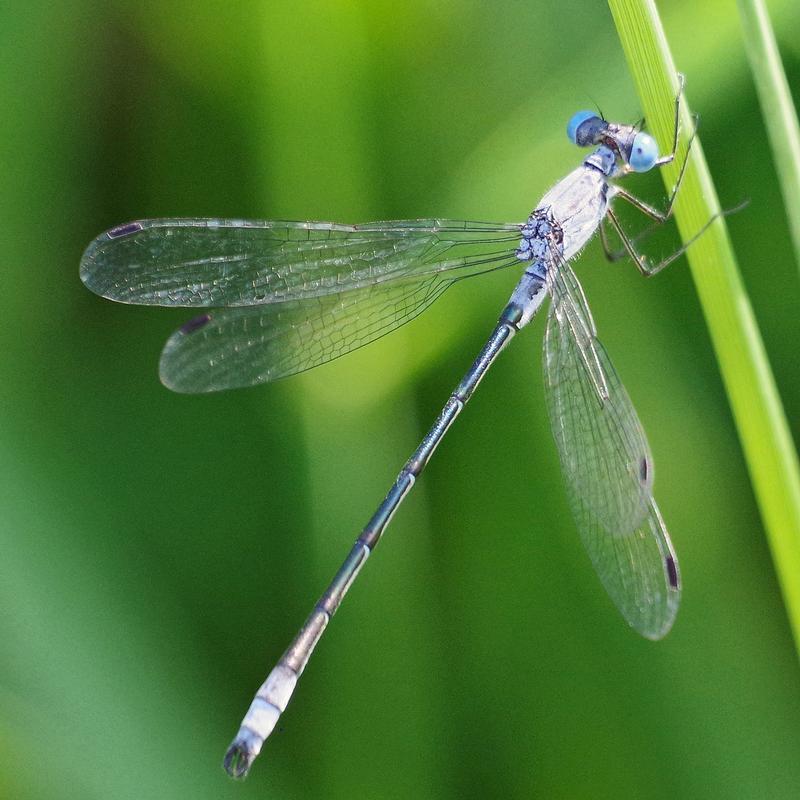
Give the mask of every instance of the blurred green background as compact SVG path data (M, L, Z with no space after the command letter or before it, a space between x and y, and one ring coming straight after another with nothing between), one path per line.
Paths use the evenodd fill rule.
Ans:
M159 385L156 369L161 343L190 313L113 305L88 293L77 280L81 249L101 230L133 218L180 215L362 220L432 216L522 221L548 187L579 162L563 131L571 112L597 103L611 119L635 120L640 113L608 10L602 2L365 2L15 2L0 7L3 260L0 614L0 798L115 798L795 798L800 786L800 670L737 438L685 261L647 282L629 264L607 265L594 242L577 265L597 322L647 429L657 464L657 495L680 557L685 587L678 623L663 643L648 643L628 629L595 578L569 516L543 403L540 354L543 314L504 354L435 457L318 649L285 716L244 785L231 783L220 768L221 757L258 685L288 643L380 498L487 336L517 277L506 272L458 285L415 323L345 359L272 386L205 397L175 396ZM751 206L728 221L794 435L800 435L800 284L733 2L665 2L659 4L691 106L702 113L701 138L724 205L749 197ZM769 3L791 86L800 80L800 6L792 0ZM664 195L657 179L632 178L629 188L655 201Z

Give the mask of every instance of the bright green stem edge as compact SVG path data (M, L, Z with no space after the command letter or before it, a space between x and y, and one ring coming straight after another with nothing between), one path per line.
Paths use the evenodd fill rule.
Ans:
M780 185L797 262L800 267L800 133L797 116L767 10L762 0L738 0L743 39L758 95Z
M687 256L723 378L775 564L796 645L800 654L800 474L796 453L756 321L735 260L724 219L719 217L702 237L689 248ZM674 113L674 98L678 88L677 72L653 0L609 0L609 6L651 131L662 144L671 142ZM675 210L676 221L684 243L721 209L700 143L696 139ZM677 160L662 170L669 190L672 186L693 125L687 103L682 103L682 137Z

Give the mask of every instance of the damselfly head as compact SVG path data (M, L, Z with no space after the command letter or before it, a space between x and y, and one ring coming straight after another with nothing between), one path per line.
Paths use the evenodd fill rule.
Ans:
M616 153L620 159L633 172L645 172L652 168L658 160L658 145L653 137L640 129L637 125L624 125L613 123L606 123L606 127L601 137L600 141Z
M575 144L582 147L586 147L599 144L602 140L609 123L601 117L597 112L584 110L576 112L569 121L567 127L567 137Z

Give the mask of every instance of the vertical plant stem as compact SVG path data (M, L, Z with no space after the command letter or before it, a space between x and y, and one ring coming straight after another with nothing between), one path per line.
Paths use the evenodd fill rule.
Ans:
M800 652L800 471L795 450L755 318L733 254L724 219L719 218L689 250L687 256L714 347L774 559L796 645ZM678 87L676 71L653 0L609 0L609 5L651 130L661 143L670 141L674 97ZM695 142L675 212L676 222L685 242L711 217L719 211L719 204L699 141ZM681 152L685 151L686 133L692 126L690 113L683 103ZM680 157L665 172L665 181L674 181Z
M763 0L738 0L744 43L756 87L782 193L798 266L800 266L800 132L796 113L768 13Z

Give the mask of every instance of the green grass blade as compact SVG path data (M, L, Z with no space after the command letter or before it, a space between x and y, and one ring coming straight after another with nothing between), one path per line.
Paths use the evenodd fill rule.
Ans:
M762 0L738 0L745 48L754 78L785 206L797 263L800 267L800 133L797 116L767 10Z
M800 651L800 473L797 456L756 321L730 244L724 219L718 219L686 254L713 343L773 555L796 645ZM676 71L653 0L608 0L650 129L662 144L671 141L674 97L678 86ZM694 143L690 162L674 214L685 242L712 216L719 212L719 204L699 140ZM691 130L691 118L685 102L682 107L681 153L685 151L687 130ZM676 176L679 159L663 171L669 189Z

